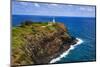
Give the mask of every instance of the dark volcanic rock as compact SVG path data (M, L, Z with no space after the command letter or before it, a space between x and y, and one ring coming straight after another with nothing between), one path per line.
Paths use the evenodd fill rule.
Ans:
M32 22L30 23L26 22L28 23L23 23L21 26L15 27L12 29L12 57L11 55L12 59L12 65L21 65L36 64L48 64L52 59L57 57L62 53L70 48L70 45L74 45L77 41L76 38L70 36L68 32L67 28L65 28L64 24L60 23L32 23Z

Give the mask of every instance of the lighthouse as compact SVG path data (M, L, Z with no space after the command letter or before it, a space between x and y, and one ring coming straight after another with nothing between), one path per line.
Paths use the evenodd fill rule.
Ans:
M52 20L52 21L48 23L48 26L51 26L56 23L55 18L54 16Z
M53 21L51 22L55 23L55 17L53 17Z

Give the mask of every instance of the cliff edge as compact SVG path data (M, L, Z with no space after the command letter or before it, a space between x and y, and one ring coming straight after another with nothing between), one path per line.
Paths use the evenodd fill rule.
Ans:
M23 65L38 64L48 64L52 59L57 57L65 51L69 49L71 45L77 44L76 43L77 41L76 38L70 36L72 35L69 35L68 30L64 25L63 23L56 23L48 22L50 23L46 22L43 23L39 22L37 23L33 22L27 21L18 26L13 27L12 30L12 50L11 59L12 57L11 61L12 65Z

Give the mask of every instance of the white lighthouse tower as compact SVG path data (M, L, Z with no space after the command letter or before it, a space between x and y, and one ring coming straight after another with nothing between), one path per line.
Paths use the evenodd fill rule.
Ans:
M51 22L55 23L55 17L53 17L53 21Z
M56 23L55 18L54 16L52 20L52 21L48 23L48 26L51 26Z

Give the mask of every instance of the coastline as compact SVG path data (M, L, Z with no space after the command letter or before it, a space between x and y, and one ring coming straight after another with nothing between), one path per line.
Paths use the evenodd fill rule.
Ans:
M53 59L48 63L54 63L61 60L62 58L67 56L71 50L74 50L76 46L81 45L79 44L83 43L83 40L79 38L75 38L79 41L75 44L70 46L72 47L69 48L69 49L62 53L59 57Z
M46 26L48 25L48 23L44 23L38 22L40 23L34 23L31 21L24 21L26 22L22 22L22 24L20 26L16 27L13 28L13 52L12 56L13 60L12 63L15 65L19 65L34 64L42 64L53 63L59 60L64 56L66 56L66 50L67 52L71 51L69 49L71 48L72 50L72 45L78 44L79 39L76 38L69 35L67 28L65 27L63 23L54 23L50 22L49 25L50 26ZM16 45L20 45L21 46L16 46ZM18 59L15 58L19 57L18 58ZM60 59L59 57L60 55ZM51 24L53 25L50 25ZM55 60L52 60L53 59Z

